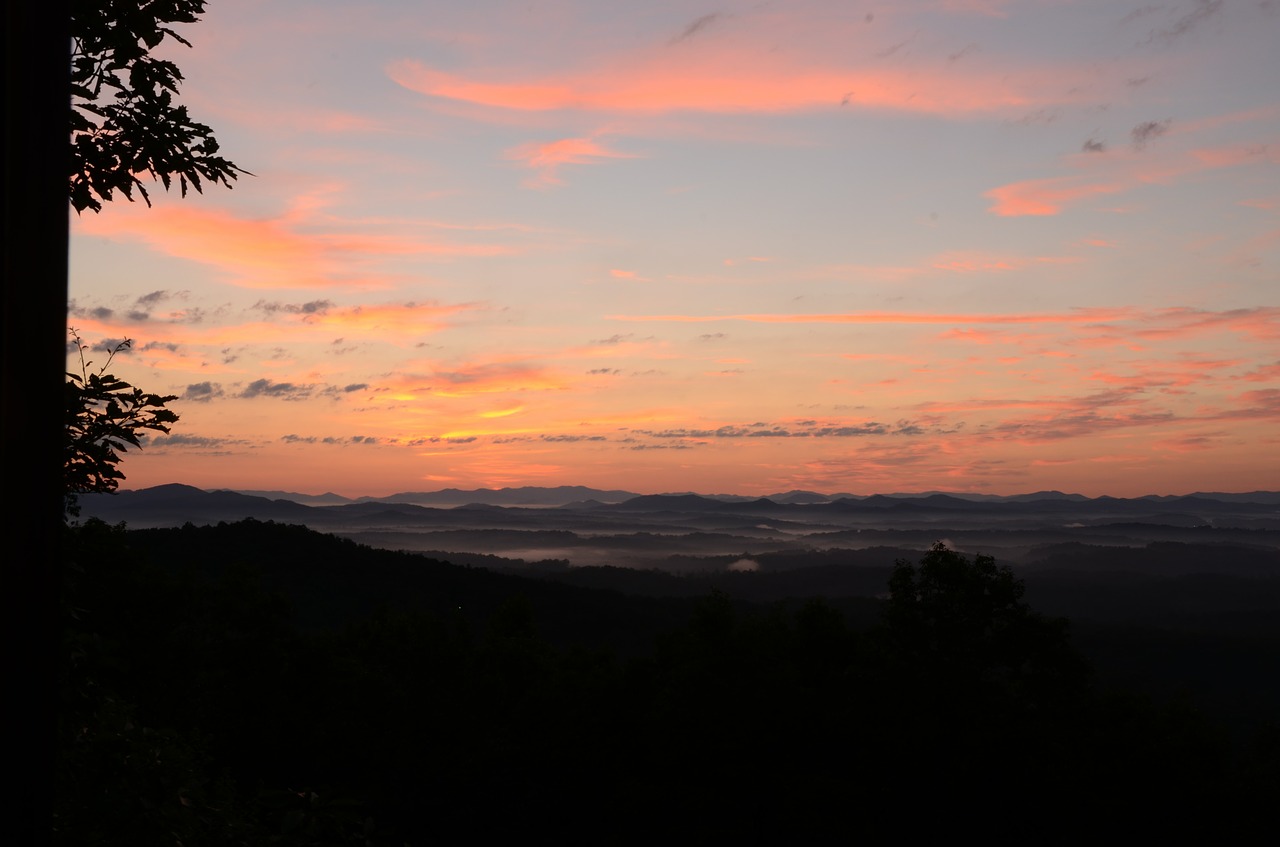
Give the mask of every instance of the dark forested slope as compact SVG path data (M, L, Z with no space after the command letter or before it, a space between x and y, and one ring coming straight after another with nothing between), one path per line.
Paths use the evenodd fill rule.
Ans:
M697 599L649 597L521 578L363 547L301 528L254 522L126 533L97 523L71 531L75 574L68 589L57 843L464 844L538 836L559 843L762 843L857 837L875 840L981 831L987 843L1077 843L1101 828L1174 843L1249 842L1280 785L1280 750L1264 728L1231 745L1226 730L1188 704L1163 703L1101 685L1072 646L1065 623L1033 612L1014 574L941 548L888 572L886 614L854 624L831 602L749 605L725 594L760 574L732 574L727 587Z

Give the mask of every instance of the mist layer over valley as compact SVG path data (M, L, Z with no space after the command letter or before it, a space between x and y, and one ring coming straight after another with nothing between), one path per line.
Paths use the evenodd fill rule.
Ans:
M426 492L357 499L272 492L205 491L184 485L167 485L116 494L84 497L83 515L145 528L253 519L298 524L376 547L425 553L492 568L548 570L602 566L690 573L722 571L785 571L827 562L833 552L886 548L920 552L941 539L958 551L985 553L1013 566L1134 571L1165 575L1194 572L1266 573L1274 569L1268 558L1280 552L1280 493L1161 495L1134 499L1094 498L1052 492L1006 497L938 493L860 497L794 491L763 498L686 494L640 495L575 487ZM1099 553L1096 547L1124 551L1123 561Z
M762 498L541 489L404 494L375 500L167 487L81 497L82 602L132 670L125 679L142 702L207 703L194 727L216 741L214 761L246 784L264 777L292 786L302 774L348 793L398 843L429 843L438 832L473 833L495 796L510 796L520 822L567 833L604 832L621 808L647 810L617 843L651 843L678 821L703 821L697 841L748 840L761 828L784 840L804 820L815 840L842 822L851 797L860 799L872 840L887 839L905 807L898 787L927 773L969 774L938 821L972 815L1002 843L1017 843L1027 822L1073 810L1063 832L1081 836L1114 819L1152 821L1161 838L1248 841L1275 786L1273 736L1280 693L1280 495L1268 492L1118 499L1047 493L998 499L939 494L854 497L795 492ZM944 638L902 598L926 595L903 587L904 572L922 580L927 561L987 575L975 602L977 631L963 609ZM1011 818L990 819L986 803L992 791L1007 799ZM768 812L756 815L757 795L741 791L742 779L766 787ZM790 777L797 757L816 753L819 765ZM1172 801L1188 812L1176 823L1157 814ZM516 837L506 816L480 828ZM728 812L725 820L703 816L705 803ZM575 798L572 821L560 814L566 795ZM191 662L192 644L209 654Z

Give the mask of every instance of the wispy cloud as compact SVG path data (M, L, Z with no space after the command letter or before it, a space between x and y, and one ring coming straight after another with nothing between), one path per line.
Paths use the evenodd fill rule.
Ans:
M151 209L117 205L110 215L79 218L75 225L81 235L137 240L160 252L215 267L227 282L249 288L389 288L393 281L380 267L387 256L412 256L441 258L495 256L513 252L513 247L490 243L470 243L363 231L364 225L337 222L308 210L303 214L295 212L271 218L248 218L221 209L157 202Z
M370 304L339 308L327 308L321 311L301 313L302 322L309 327L323 327L349 335L357 334L401 345L407 345L448 325L448 319L461 313L476 308L475 304L410 303Z
M1224 0L1192 0L1192 9L1176 17L1169 25L1153 29L1148 36L1147 42L1156 41L1166 43L1170 43L1185 36L1218 14L1224 6Z
M993 254L976 251L955 251L937 256L931 261L932 268L959 273L975 273L1004 272L1022 270L1035 265L1059 265L1079 263L1083 259L1075 256L1029 256L1006 254Z
M495 77L483 78L442 71L415 60L400 60L388 66L388 75L401 86L432 97L496 108L531 112L578 111L655 114L668 112L759 113L846 106L943 114L958 114L1026 107L1036 103L1073 101L1071 93L1045 94L1061 87L1044 85L1055 75L1079 75L1079 70L1058 68L1027 69L1016 78L997 68L957 64L946 68L839 65L788 60L773 53L710 48L686 55L638 54L574 74L533 80Z
M695 322L740 321L760 323L915 324L1024 324L1047 323L1061 324L1090 323L1124 319L1136 314L1135 310L1118 309L1084 308L1061 313L1028 313L1012 314L880 312L809 314L662 315L618 315L606 316L613 321Z
M722 13L708 13L697 18L687 25L679 34L673 37L669 43L673 45L682 42L707 29L723 17Z
M989 211L1000 216L1048 216L1060 214L1066 206L1082 199L1099 195L1114 194L1124 190L1128 186L1115 182L1097 182L1076 176L1067 176L1023 181L1009 184L989 190L983 195L994 201Z
M989 211L1001 217L1058 215L1068 207L1091 197L1123 193L1150 184L1172 184L1186 177L1221 168L1280 163L1280 141L1268 136L1253 143L1196 145L1192 140L1195 136L1232 123L1264 121L1274 116L1269 110L1252 110L1193 122L1184 127L1175 126L1171 120L1148 121L1137 124L1130 132L1131 148L1108 151L1101 142L1088 141L1080 154L1065 157L1059 162L1075 173L1045 178L1017 181L988 190L984 195L993 201ZM1170 139L1170 149L1162 151L1159 146L1149 146L1155 139ZM1179 145L1171 145L1175 135L1179 136Z
M856 422L830 422L820 423L816 421L766 422L755 422L751 424L727 424L709 428L671 428L659 430L639 429L630 429L631 434L658 439L744 439L767 438L857 438L894 435L917 436L925 433L928 429L915 422L903 420L891 423L874 421Z
M1280 339L1280 307L1264 307L1219 311L1178 307L1153 310L1130 308L1083 308L1054 313L920 313L886 312L807 314L667 315L615 315L608 318L619 321L693 323L732 321L771 324L854 324L949 325L954 327L1018 325L1055 325L1073 328L1074 342L1085 344L1093 337L1109 343L1119 340L1165 340L1190 337L1216 332L1225 332L1263 341Z
M593 137L577 137L545 142L532 142L510 149L506 155L509 160L517 161L534 170L537 174L525 183L531 187L544 187L562 184L559 170L566 165L594 164L613 159L636 158L636 154L626 153L607 148Z
M381 380L400 399L413 399L428 396L442 398L466 398L478 395L499 394L518 394L565 389L573 384L573 378L542 366L522 361L497 360L454 363L440 362L419 362L405 364L400 371Z

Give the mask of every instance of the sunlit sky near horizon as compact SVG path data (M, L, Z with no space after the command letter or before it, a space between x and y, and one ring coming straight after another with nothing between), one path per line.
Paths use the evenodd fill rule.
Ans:
M185 199L153 189L153 207L119 200L72 220L70 324L90 343L133 338L111 370L149 391L180 395L174 432L125 457L126 488L180 481L196 486L370 495L433 489L576 484L636 491L762 494L796 488L860 494L933 490L1008 494L1048 489L1115 495L1280 489L1280 0L895 0L891 2L326 2L319 0L210 0L204 19L179 30L194 46L165 48L186 76L180 99L217 133L224 154L254 175Z

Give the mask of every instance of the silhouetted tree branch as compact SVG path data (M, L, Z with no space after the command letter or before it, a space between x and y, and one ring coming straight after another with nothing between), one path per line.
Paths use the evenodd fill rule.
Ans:
M206 6L204 0L71 0L71 144L69 198L78 213L87 208L98 212L117 190L132 201L134 187L150 206L148 191L138 175L148 174L169 189L175 176L184 197L189 187L202 191L202 180L227 185L245 171L221 156L211 128L190 118L186 107L174 101L183 75L174 63L156 58L150 52L168 38L190 47L190 43L168 25L195 22Z
M78 493L115 491L124 475L118 467L127 445L141 448L141 437L148 430L168 434L170 424L178 420L178 415L164 406L178 396L146 393L106 371L115 355L132 345L128 338L108 350L107 359L97 371L91 370L92 362L85 359L86 346L72 328L71 337L79 352L80 372L67 372L66 449L64 461L66 512L71 515L79 514L74 500Z

